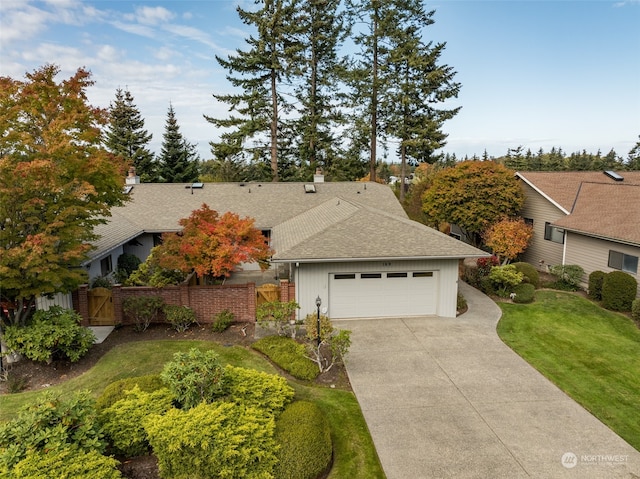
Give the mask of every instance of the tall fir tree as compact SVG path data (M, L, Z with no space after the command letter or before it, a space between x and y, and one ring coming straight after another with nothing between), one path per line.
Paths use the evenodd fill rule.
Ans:
M170 103L164 130L163 141L159 158L159 178L161 182L172 183L190 183L198 180L199 172L199 157L196 151L195 145L190 143L183 137L178 124L173 107Z
M632 149L629 151L625 165L627 169L632 170L640 170L640 134L638 140Z
M115 101L109 105L109 122L106 135L105 146L109 152L124 159L129 166L133 166L143 182L152 182L157 180L156 166L153 153L147 147L153 136L144 127L144 119L134 102L134 98L129 90L118 88L115 97Z
M229 111L237 113L222 119L205 116L207 121L224 130L219 142L211 142L212 151L217 160L265 161L269 164L272 181L278 181L278 155L279 151L278 132L284 129L281 113L289 111L291 106L282 93L282 84L289 76L294 65L298 65L301 47L296 39L299 29L297 19L298 0L258 0L262 7L254 12L237 7L237 11L243 23L256 28L257 34L246 39L248 50L239 50L225 59L216 57L219 64L230 73L226 77L234 87L239 89L241 93L213 95L215 99L229 106Z

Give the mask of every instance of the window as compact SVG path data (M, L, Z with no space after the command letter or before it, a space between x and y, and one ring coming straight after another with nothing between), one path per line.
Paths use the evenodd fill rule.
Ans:
M407 278L408 274L406 273L387 273L387 278Z
M545 221L545 232L544 239L554 242L562 244L564 243L564 230L562 229L551 226L551 223Z
M535 221L531 218L525 218L527 217L523 218L526 225L528 225L533 226L534 222Z
M355 279L355 274L335 274L334 277L334 279L338 280L349 279Z
M108 256L100 260L101 274L102 276L106 276L110 274L113 271L112 266L112 260L111 256Z
M431 277L433 276L433 272L415 272L411 275L414 277Z
M638 268L638 257L611 250L610 249L609 254L608 266L612 268L624 271L633 274L637 274Z
M362 273L361 275L361 279L380 279L382 276L382 274L380 273Z

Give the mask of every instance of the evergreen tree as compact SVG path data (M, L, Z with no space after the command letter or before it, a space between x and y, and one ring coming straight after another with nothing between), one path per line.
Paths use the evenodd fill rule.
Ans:
M161 182L174 183L190 183L198 180L199 170L199 158L195 146L187 141L183 136L180 131L173 107L170 103L167 117L160 156L159 157L159 174Z
M135 104L134 99L130 91L117 88L115 97L115 101L110 104L109 115L109 122L106 135L105 146L109 152L124 159L127 164L135 167L137 173L143 182L152 182L156 180L156 173L153 153L147 147L153 136L144 129L144 120Z
M626 163L626 168L630 170L640 170L640 134L639 139L631 150L629 151Z
M267 161L270 166L272 181L278 181L278 131L283 128L280 112L292 109L281 91L282 84L289 76L293 67L299 65L300 45L296 38L299 28L297 21L298 0L261 0L262 7L254 12L237 7L237 11L243 23L257 28L257 36L246 39L249 49L245 51L240 50L226 59L216 57L219 64L229 72L227 79L242 92L235 94L213 95L215 99L228 105L231 112L238 113L222 119L204 116L208 121L224 131L219 142L211 142L212 151L216 159L223 161L235 160L256 162Z

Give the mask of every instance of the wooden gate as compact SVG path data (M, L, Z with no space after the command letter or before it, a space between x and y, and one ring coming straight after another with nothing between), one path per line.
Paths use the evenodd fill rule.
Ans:
M88 291L88 299L89 321L90 325L100 326L115 325L115 318L111 290L104 288L93 288Z
M274 284L265 284L256 288L257 300L256 304L259 305L263 303L268 302L278 301L280 298L280 287Z

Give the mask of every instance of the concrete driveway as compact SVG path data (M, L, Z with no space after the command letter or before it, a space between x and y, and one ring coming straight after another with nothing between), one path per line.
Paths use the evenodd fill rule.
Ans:
M352 345L346 361L347 371L388 479L449 478L595 478L640 478L640 453L562 392L500 341L495 330L501 311L489 298L462 282L460 288L469 305L469 312L455 319L432 317L419 318L334 321L337 327L352 330Z

